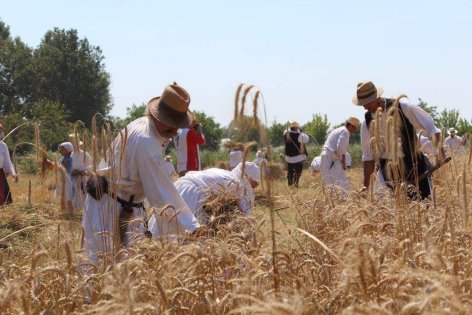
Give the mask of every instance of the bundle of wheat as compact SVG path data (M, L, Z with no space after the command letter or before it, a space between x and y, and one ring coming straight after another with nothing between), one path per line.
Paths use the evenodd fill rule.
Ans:
M219 227L230 222L239 216L244 215L240 207L240 197L232 187L227 188L222 186L217 189L208 189L205 193L202 215L201 214L200 220L207 224L209 230L218 231Z
M276 162L270 162L268 163L264 163L266 164L261 167L265 170L264 176L271 180L278 180L284 177L285 175L284 168L283 164Z
M244 149L244 144L240 142L234 142L230 140L224 143L224 147L228 149L228 150L232 150L232 149L236 148L241 151L245 150Z

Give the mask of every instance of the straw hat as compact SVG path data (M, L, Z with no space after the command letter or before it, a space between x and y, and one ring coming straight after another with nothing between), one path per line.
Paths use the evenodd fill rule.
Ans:
M362 106L380 97L383 93L383 89L381 88L376 88L376 86L371 82L373 81L362 81L364 82L359 82L357 85L357 90L356 95L352 99L353 104L360 106Z
M171 161L171 156L167 155L166 157L165 155L165 161Z
M188 128L191 124L193 120L192 112L189 110L190 96L186 90L174 82L172 85L167 85L160 96L152 98L148 103L148 107L149 113L160 121L174 128Z
M456 134L457 132L458 131L454 129L456 128L449 128L447 133L450 135L453 133Z
M300 127L298 123L299 122L293 121L289 121L289 127L292 128L298 128Z
M70 139L73 144L76 139L76 134L74 133L70 134L69 135L69 141ZM80 139L80 135L78 134L77 133L78 140L79 138L78 144L79 146L83 145L83 143Z
M358 119L354 117L349 117L347 121L347 123L351 124L352 125L358 129L359 129L360 125L360 123L359 119Z

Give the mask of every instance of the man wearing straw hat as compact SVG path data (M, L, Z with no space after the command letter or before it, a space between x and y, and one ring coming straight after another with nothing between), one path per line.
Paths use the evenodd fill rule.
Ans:
M91 158L89 154L83 150L83 143L80 139L79 134L73 133L69 135L69 139L72 144L74 149L71 155L72 161L72 173L71 173L75 189L74 198L72 202L73 208L74 210L78 210L83 208L86 196L86 183L88 178L88 174L92 169L92 162Z
M329 133L321 154L321 163L320 170L322 177L322 182L325 187L334 186L341 188L345 192L349 192L349 182L345 170L347 169L346 162L346 154L349 147L349 141L350 135L360 128L360 121L354 117L349 117L345 125L335 129Z
M98 263L98 253L115 254L117 241L121 239L122 244L127 247L147 236L166 237L173 239L179 235L189 232L198 235L200 225L174 186L166 170L164 153L171 138L175 136L178 129L190 126L192 122L192 114L189 110L190 96L184 88L175 83L165 87L160 97L154 97L148 103L146 116L135 120L126 126L127 139L117 136L111 145L109 157L101 161L97 173L105 176L106 181L101 178L88 181L87 189L88 193L85 204L85 211L82 222L85 233L85 249L88 257L94 264ZM152 216L149 222L149 230L146 229L146 216L143 204L145 198L150 206L157 209L158 214Z
M307 135L301 131L299 124L295 121L290 121L288 129L284 131L285 151L285 160L287 163L287 172L288 186L293 186L298 187L303 168L303 164L307 157L306 144L310 141Z
M458 154L460 155L465 154L465 149L463 143L463 138L457 135L457 130L454 129L456 128L449 128L448 131L448 135L449 135L444 141L444 146L447 151L452 155Z
M430 177L426 176L416 184L420 175L427 173L429 161L417 149L416 131L423 130L423 134L432 140L436 147L440 147L441 131L435 125L432 116L419 107L402 102L396 108L395 99L382 98L383 90L376 87L370 80L357 83L357 91L352 100L353 104L364 107L367 111L361 127L361 137L362 157L364 169L364 186L361 191L366 191L370 184L370 178L375 168L375 161L378 161L377 168L377 187L383 187L396 188L400 181L417 186L417 188L409 190L408 195L411 199L415 199L419 193L421 199L428 198L431 193ZM440 148L437 157L441 162L444 158L444 151ZM399 137L401 146L396 142ZM393 124L396 120L397 125Z

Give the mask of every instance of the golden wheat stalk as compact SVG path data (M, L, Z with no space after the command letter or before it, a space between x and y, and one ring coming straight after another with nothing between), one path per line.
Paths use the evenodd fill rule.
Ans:
M237 88L235 96L234 105L234 116L233 121L237 121L239 113L239 100L241 91L244 85L244 83L240 83Z

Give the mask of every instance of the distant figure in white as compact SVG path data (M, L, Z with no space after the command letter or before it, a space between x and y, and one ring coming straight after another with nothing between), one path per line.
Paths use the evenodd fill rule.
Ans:
M346 153L349 147L349 141L350 135L360 127L360 121L354 117L350 117L344 126L337 128L330 132L324 145L321 156L321 166L320 170L321 172L323 185L326 187L331 186L336 186L347 192L349 191L350 187L348 179L345 170L347 169L346 164Z
M80 139L79 133L77 135L78 139L76 139L76 134L74 133L69 135L69 140L73 145L74 149L71 155L72 161L72 178L75 190L74 197L72 203L74 211L75 210L83 209L86 196L86 183L88 178L88 174L92 171L92 160L89 154L83 150L83 143Z
M266 161L266 155L262 150L258 150L256 154L255 158L253 162L258 166L260 167L263 161Z
M217 190L222 188L226 190L232 191L240 197L240 209L248 215L252 215L252 209L255 199L253 189L259 185L261 179L259 167L254 162L245 162L244 175L242 172L243 163L239 163L232 171L229 171L217 168L212 168L201 171L191 171L186 173L186 175L178 179L174 184L177 189L187 204L189 208L201 224L206 224L202 215L202 210L206 193Z
M448 135L449 135L444 141L444 146L445 150L450 154L448 155L457 155L455 154L461 155L465 154L465 148L463 144L463 138L457 135L457 131L453 128L448 129Z
M238 147L234 147L229 154L229 165L231 169L235 168L238 164L242 162L242 157L243 153L242 152Z

